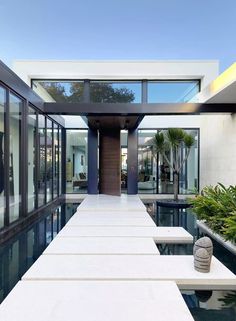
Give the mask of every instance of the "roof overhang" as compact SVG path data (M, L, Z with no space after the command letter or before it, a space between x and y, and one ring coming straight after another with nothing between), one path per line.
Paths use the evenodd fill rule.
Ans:
M90 128L117 128L126 129L137 128L144 116L151 115L189 115L210 114L215 113L219 114L232 113L236 113L236 104L223 104L205 103L201 104L197 103L187 103L151 104L109 103L44 103L44 109L45 113L49 114L74 115L78 115L83 117Z

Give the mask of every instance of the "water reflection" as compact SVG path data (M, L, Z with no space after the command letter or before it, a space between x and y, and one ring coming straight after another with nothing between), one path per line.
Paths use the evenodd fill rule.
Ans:
M49 244L75 212L78 204L64 204L57 207L47 215L46 213L41 219L9 241L0 247L0 301L1 303L14 286L18 282L22 276L37 259Z
M188 306L195 321L236 321L236 292L232 291L183 291L182 294L185 301ZM158 226L182 226L193 236L195 240L205 235L202 231L197 228L196 220L196 216L192 213L190 208L177 212L170 208L161 207L157 208L155 202L150 202L145 204L148 212L154 221ZM230 252L214 240L213 239L214 256L218 259L234 273L236 274L236 256ZM158 246L160 253L164 255L191 255L193 251L193 247L191 244L181 245L163 244Z

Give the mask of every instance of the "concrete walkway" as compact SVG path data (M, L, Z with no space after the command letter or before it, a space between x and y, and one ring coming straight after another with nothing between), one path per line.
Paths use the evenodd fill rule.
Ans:
M193 256L160 256L155 243L187 243L192 242L192 237L182 228L168 228L155 227L138 196L124 196L120 197L100 195L86 197L75 214L41 256L22 278L0 306L0 321L65 321L69 320L98 321L170 321L194 321L176 285L184 289L236 289L236 277L217 260L213 257L211 273L205 274L196 272L193 267Z

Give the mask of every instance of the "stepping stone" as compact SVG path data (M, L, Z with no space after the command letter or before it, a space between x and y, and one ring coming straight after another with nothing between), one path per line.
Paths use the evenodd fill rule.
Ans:
M58 237L124 237L147 238L152 238L155 242L160 244L163 243L175 244L182 243L193 243L193 237L187 231L181 227L133 227L127 226L117 227L91 226L69 226L67 225L59 232Z
M85 321L147 321L194 321L176 285L172 282L116 282L108 281L104 282L90 281L68 281L20 281L14 288L5 300L0 307L0 320L5 321L69 321L76 321L80 320Z
M62 238L56 237L49 245L46 249L43 254L52 254L56 255L67 254L81 255L102 254L108 254L112 255L119 254L132 254L130 255L138 254L142 255L159 254L157 247L153 240L148 238L114 238L116 237L111 238L105 237L107 238L97 238L93 237L89 238L81 238L75 237Z
M198 272L194 269L193 256L181 255L170 256L158 255L74 255L42 255L25 274L22 279L25 280L113 280L126 281L130 280L157 281L175 281L180 289L203 290L236 290L236 276L219 261L214 257L212 258L211 269L209 273L202 273Z
M87 210L92 211L90 210L101 211L119 211L123 210L130 211L143 211L147 209L138 196L135 195L131 196L125 195L119 196L97 195L88 195L84 200L78 207L78 210Z
M70 226L135 226L144 226L142 227L148 226L155 227L156 225L149 215L146 216L148 217L142 218L128 218L124 216L121 218L115 218L111 217L103 218L94 216L89 218L83 218L76 214L71 218L67 224L68 228Z
M150 215L145 211L100 211L89 211L79 210L71 217L73 218L74 216L78 216L82 218L99 218L103 219L108 218L131 218L129 219L138 218L143 218L150 217Z

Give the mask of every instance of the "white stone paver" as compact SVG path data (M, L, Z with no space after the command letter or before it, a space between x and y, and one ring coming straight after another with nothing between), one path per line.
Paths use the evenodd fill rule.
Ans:
M108 218L128 218L132 219L135 218L145 218L149 216L149 214L145 211L128 211L122 210L124 211L100 211L90 210L86 211L82 210L78 210L72 217L73 219L74 215L78 216L82 218L92 218L90 219L97 218L103 218L101 219Z
M76 321L80 320L85 321L187 321L194 321L176 285L172 282L116 282L72 281L45 281L47 282L36 281L22 282L21 280L1 305L0 312L0 321Z
M193 243L193 237L186 230L181 227L139 227L121 226L123 227L111 226L107 227L101 226L70 226L66 225L60 232L57 237L124 237L147 238L151 238L157 243L169 243L173 244L182 243Z
M161 256L154 242L159 243L193 243L193 238L187 231L180 227L157 227L149 216L144 205L137 195L133 196L122 195L121 197L101 195L89 195L78 208L76 213L40 257L26 273L9 295L0 306L0 321L75 321L79 320L92 321L194 321L177 287L184 289L236 289L236 277L213 256L211 272L206 274L200 273L194 270L193 256Z
M236 290L236 276L219 261L214 257L212 258L211 269L210 273L201 273L194 270L193 256L189 255L123 255L42 255L30 269L26 273L22 279L25 280L114 280L138 280L175 281L179 288L184 289L231 289Z
M142 211L147 210L145 206L137 195L128 196L128 195L115 196L111 196L99 194L100 195L88 195L83 202L79 205L78 210L91 211L91 210L102 211L119 211L123 210L128 211Z
M153 240L148 238L143 239L135 238L101 238L103 237L97 238L93 237L89 238L80 238L76 237L68 238L58 238L60 237L54 239L46 249L43 254L59 254L57 255L66 254L84 255L99 254L105 254L109 255L122 254L127 254L131 255L136 254L142 255L159 254L157 247Z
M146 216L148 217L142 218L129 218L125 217L115 218L110 217L104 218L95 217L97 216L91 217L83 218L79 216L77 212L69 221L66 226L135 226L144 226L142 227L148 226L155 227L156 225L149 215Z

